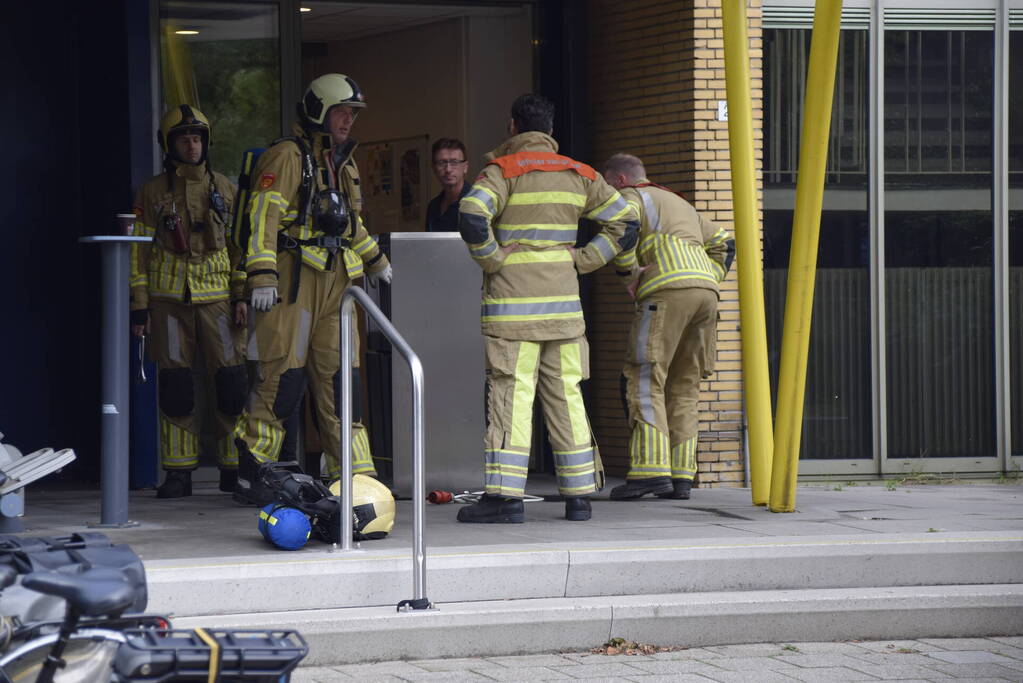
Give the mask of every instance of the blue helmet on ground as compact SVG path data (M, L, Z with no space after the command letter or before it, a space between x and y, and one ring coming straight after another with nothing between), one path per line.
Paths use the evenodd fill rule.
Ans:
M307 516L299 510L277 504L271 504L264 507L260 512L259 528L265 539L280 549L289 550L298 550L306 544L311 532L311 525Z

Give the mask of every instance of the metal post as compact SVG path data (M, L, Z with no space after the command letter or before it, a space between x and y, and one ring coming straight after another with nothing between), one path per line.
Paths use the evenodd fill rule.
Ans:
M153 241L150 237L99 235L80 238L79 242L85 244L100 244L102 254L102 321L101 340L102 352L101 429L101 519L98 527L121 527L138 525L128 520L129 460L129 321L128 310L129 254L131 243Z
M774 512L791 512L795 510L795 491L797 480L816 266L840 28L842 0L816 0L804 108L785 311L778 387L777 414L769 509Z
M395 349L404 357L409 366L412 379L413 421L413 483L412 492L413 514L413 599L401 601L398 605L399 612L434 608L426 596L425 580L424 509L425 505L424 420L424 375L421 361L406 341L361 287L351 286L343 293L341 305L341 408L339 416L341 424L342 494L342 538L348 538L348 546L342 546L342 550L349 550L352 531L351 485L351 418L352 414L351 357L354 326L352 321L355 299L359 302L370 318L376 323Z
M747 473L751 483L752 502L756 505L766 505L769 498L773 444L770 386L766 332L761 243L758 227L757 192L754 166L752 110L748 43L749 39L745 0L724 0L722 4L731 178L732 183L741 326L742 364L749 439L745 444L749 457Z

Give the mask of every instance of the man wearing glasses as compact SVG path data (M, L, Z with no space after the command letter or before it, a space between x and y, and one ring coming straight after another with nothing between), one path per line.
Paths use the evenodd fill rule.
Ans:
M431 200L427 208L425 230L429 232L458 232L459 201L470 190L470 185L464 181L468 166L465 146L460 140L452 138L441 138L434 143L432 149L432 157L434 174L441 186L441 192Z

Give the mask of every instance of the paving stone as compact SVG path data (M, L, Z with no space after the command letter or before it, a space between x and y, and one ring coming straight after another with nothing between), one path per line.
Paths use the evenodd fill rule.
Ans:
M786 671L784 675L809 683L832 681L875 681L879 679L866 673L852 669L841 667L836 668L813 668L802 671Z
M678 675L647 675L636 677L632 677L623 680L632 681L636 683L710 683L711 679L695 674L682 674Z
M952 679L950 675L932 668L914 665L874 665L866 664L855 669L885 681L904 679L939 680Z
M656 653L649 656L652 660L712 660L724 657L724 655L702 648L691 648L689 649Z
M652 656L644 655L629 655L625 654L613 655L607 655L588 653L563 653L562 656L566 659L571 660L570 663L594 664L603 664L611 662L619 662L628 663L634 661L650 660Z
M791 642L782 645L791 645L797 649L798 653L805 654L848 654L861 653L862 649L859 645L845 642ZM788 654L790 651L786 651L782 654Z
M932 644L936 645L946 650L963 650L986 651L991 647L992 643L991 639L981 638L923 638L920 642Z
M416 674L408 674L402 675L403 679L409 681L449 681L453 683L477 683L483 681L492 681L493 679L482 673L478 673L461 670L457 671L426 671Z
M427 673L424 669L413 666L407 662L401 661L392 661L367 664L356 664L331 667L340 672L362 680L375 676L383 677L388 675L403 678L407 675L413 675Z
M1023 636L1010 636L1008 637L993 637L989 639L991 640L1019 648L1023 648Z
M560 667L554 668L557 671L565 673L573 678L592 678L599 677L620 678L628 676L632 676L643 673L642 671L622 663L613 662L605 664L579 664L571 666Z
M954 664L937 661L930 667L932 671L943 673L956 678L975 677L1005 678L1009 680L1023 680L1020 670L997 664L986 663L964 664Z
M756 644L746 644L715 646L705 647L709 651L721 654L727 657L755 657L776 655L785 652L783 648L784 644L770 643L758 643Z
M462 671L475 670L484 668L501 667L502 665L484 658L453 658L449 659L412 660L407 663L428 671Z
M795 679L773 671L744 671L740 672L728 671L721 671L719 672L699 674L713 680L722 683L792 683Z
M661 661L639 662L632 665L636 668L651 674L701 674L709 671L712 672L722 670L719 668L715 667L710 664L696 661L677 661Z
M707 663L726 670L735 671L763 671L767 670L776 671L781 671L800 668L784 661L784 658L764 657L759 657L749 656L747 657L734 657L709 660Z
M859 660L869 665L884 666L892 665L895 666L907 666L912 665L925 667L936 662L926 655L909 653L896 653L892 654L878 653L863 653L865 654L851 655L851 658Z
M1023 648L997 642L993 642L987 651L994 652L1019 661L1023 661Z
M486 660L507 667L538 667L561 666L572 664L574 661L560 655L525 655L509 656L487 657Z
M989 678L954 678L955 683L1005 683L1008 681L1018 683L1021 679ZM900 681L899 683L904 683Z
M792 665L805 668L848 668L863 664L863 660L859 659L853 656L842 654L788 654L778 656L776 660Z
M329 668L323 667L308 667L296 669L291 676L291 681L295 683L332 683L335 681L347 681L356 680L351 677Z
M992 663L1001 664L1007 662L1014 661L1012 659L996 653L985 651L956 650L952 651L929 653L927 657L954 664L963 664Z
M544 680L572 679L569 675L545 667L529 666L521 667L491 667L478 671L492 680L503 681Z
M934 644L913 640L893 640L891 641L864 641L849 644L870 651L880 653L898 653L899 649L914 650L918 652L943 651L946 649Z

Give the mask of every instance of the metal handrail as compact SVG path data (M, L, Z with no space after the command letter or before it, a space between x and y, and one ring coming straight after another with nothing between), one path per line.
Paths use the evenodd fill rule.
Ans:
M412 378L413 404L412 419L413 443L413 572L414 598L398 603L398 610L433 608L425 594L424 508L425 501L424 452L424 377L421 361L411 347L364 290L357 286L350 286L343 294L340 307L341 399L338 409L341 426L341 531L341 551L352 550L353 531L352 482L352 358L354 326L353 322L354 304L356 300L408 363Z

